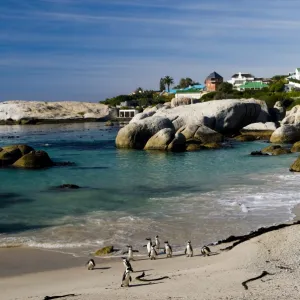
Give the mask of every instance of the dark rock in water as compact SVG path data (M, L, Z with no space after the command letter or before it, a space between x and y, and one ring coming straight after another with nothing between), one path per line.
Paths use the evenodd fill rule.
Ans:
M33 148L27 145L12 145L10 146L5 146L1 148L0 149L0 166L6 166L10 165L14 163L18 160L24 155L34 150Z
M5 198L0 196L0 208L5 208L14 205L26 203L30 203L34 201L33 199L27 198L17 197Z
M271 155L267 153L263 153L262 151L253 151L253 153L252 151L250 155L255 156L267 156Z
M31 151L30 153L26 154L16 161L13 165L14 167L25 168L34 169L38 169L45 168L53 166L53 162L45 151Z
M77 185L73 184L65 184L58 186L55 188L60 189L77 189L81 188Z
M71 162L67 161L68 162L54 162L53 165L56 166L60 167L61 166L76 166L76 163L75 162Z
M285 148L279 145L271 145L267 147L266 147L261 150L263 154L264 153L268 153L272 155L278 155L287 154L291 153L290 149Z
M290 167L289 171L290 170L292 172L300 172L300 158L298 157Z
M95 254L96 256L100 256L109 254L113 252L114 252L114 247L112 246L107 246L105 247L104 247L96 251Z

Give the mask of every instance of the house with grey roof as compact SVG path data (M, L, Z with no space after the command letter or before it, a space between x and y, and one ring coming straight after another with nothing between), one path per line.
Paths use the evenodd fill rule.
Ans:
M218 87L222 82L223 84L223 77L219 74L217 72L213 72L208 76L207 77L205 81L206 89L209 92L216 91Z

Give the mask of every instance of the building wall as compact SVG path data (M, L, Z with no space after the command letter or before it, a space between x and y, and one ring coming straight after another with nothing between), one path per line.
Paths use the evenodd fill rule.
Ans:
M187 98L196 99L200 99L202 95L202 93L200 92L198 93L176 93L175 98L178 99Z
M216 80L211 81L213 80L207 80L205 81L206 89L207 91L211 92L216 91L218 87L223 81L224 80L218 79L214 79Z

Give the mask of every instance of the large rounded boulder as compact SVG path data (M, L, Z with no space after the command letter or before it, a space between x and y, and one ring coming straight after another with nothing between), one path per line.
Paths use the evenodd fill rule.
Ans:
M174 138L175 134L175 130L171 128L166 128L164 129L163 129L158 132L149 139L144 148L146 150L167 150L168 145L171 143Z
M184 126L177 131L181 133L185 136L187 142L196 142L205 143L218 142L222 142L224 138L221 134L217 132L202 124L189 124L185 126Z
M296 142L300 140L300 124L298 125L289 125L285 124L275 130L271 136L270 141L273 143L292 143Z
M24 155L34 150L33 148L27 145L13 145L9 146L5 146L1 148L0 149L0 166L7 166L12 164L22 157Z
M16 161L13 165L15 167L21 168L38 169L45 168L53 166L53 162L45 151L31 151L30 153L26 154Z
M117 135L116 140L116 144L117 148L126 148L139 149L143 149L150 138L162 129L169 128L174 130L174 127L172 123L168 118L157 116L153 116L133 122L131 122L120 130Z

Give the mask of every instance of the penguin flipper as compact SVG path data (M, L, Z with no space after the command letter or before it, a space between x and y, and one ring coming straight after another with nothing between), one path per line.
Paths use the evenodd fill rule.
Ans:
M126 277L126 270L123 274L122 281L124 281Z
M187 250L187 248L186 247L184 253L186 256Z
M126 251L122 253L123 255L128 253L128 251Z
M131 283L132 280L132 277L130 275L129 279Z

